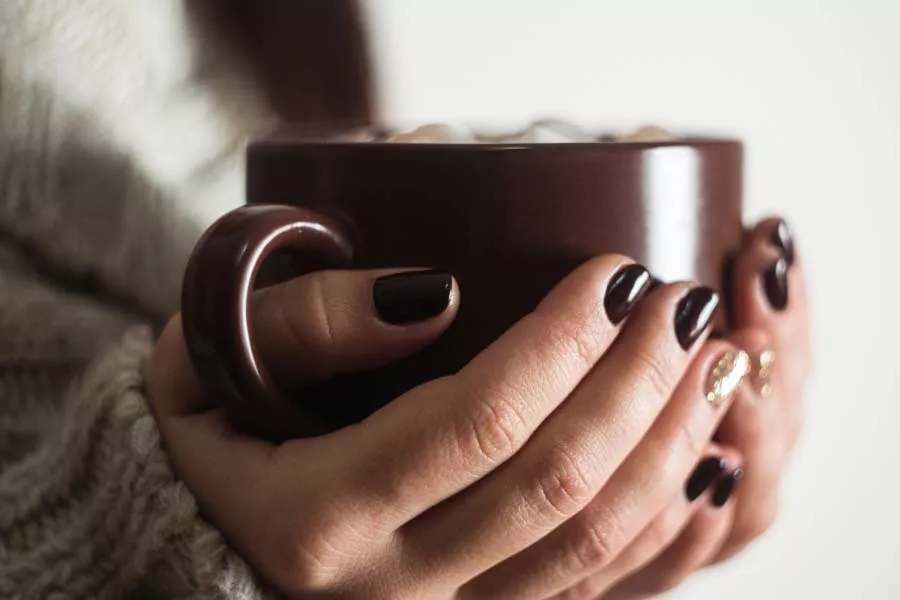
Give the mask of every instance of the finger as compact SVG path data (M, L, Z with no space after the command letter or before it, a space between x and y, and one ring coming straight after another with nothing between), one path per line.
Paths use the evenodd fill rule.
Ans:
M721 506L704 503L692 517L687 526L673 543L644 569L616 585L604 598L614 600L629 598L654 596L666 593L678 587L691 575L704 566L715 553L728 533L733 515L733 503L727 502Z
M451 324L459 306L460 294L453 278L447 274L431 271L382 271L325 271L313 273L255 292L251 304L256 345L263 361L280 385L291 387L326 379L337 374L379 367L411 354L437 339ZM201 394L176 396L188 405L167 405L164 409L183 414L209 408L203 404ZM169 360L172 368L179 369L191 363ZM192 379L192 374L179 374L179 378Z
M648 524L633 542L607 567L584 579L577 585L559 595L560 599L598 598L610 589L613 585L638 572L642 572L680 536L698 511L705 510L711 501L712 492L721 478L741 464L741 455L733 448L710 445L704 455L686 482L683 490L679 490L663 511Z
M584 509L534 545L510 559L473 583L481 593L493 597L542 597L559 592L594 572L608 566L665 505L683 483L700 456L748 368L747 356L725 342L713 341L702 348L658 418L643 438L633 441L632 450L619 457L621 464L609 480ZM595 434L600 441L610 438L597 421L593 425ZM593 456L582 464L592 465L600 462ZM604 448L602 453L618 455L616 449ZM621 416L609 422L622 422Z
M769 495L761 499L757 499L752 520L742 520L742 525L738 526L733 522L730 531L713 557L709 560L707 564L715 564L727 561L743 551L754 542L766 534L772 527L776 521L779 510L779 491L776 489L771 491ZM737 518L737 510L744 501L740 499L740 489L735 493L738 497L734 503L735 519Z
M787 403L782 400L786 392L777 373L781 366L774 352L770 334L760 329L746 329L730 333L726 339L737 346L745 349L751 360L751 368L746 385L739 391L731 408L718 429L717 439L739 448L756 474L765 471L759 463L764 462L776 468L786 451L787 433L789 429Z
M560 409L545 423L525 448L504 468L462 497L413 524L408 538L420 556L440 556L443 564L474 577L483 566L496 563L527 548L584 508L618 470L626 469L631 484L643 493L648 480L622 464L649 430L677 387L693 356L699 351L701 369L710 363L709 351L723 352L724 344L714 344L711 351L698 343L683 348L676 331L682 328L686 302L705 306L689 318L700 321L691 327L707 332L716 300L711 290L678 284L658 288L640 305L615 345ZM573 556L554 554L543 541L471 584L475 597L525 597L555 593L573 582L558 577L570 569ZM661 435L668 439L650 445L656 446L655 459L663 459L670 451L662 446L672 442L696 455L702 450L712 430L714 409L702 402L700 375L695 368L684 391L673 398L678 406L674 409L689 425L666 425ZM567 538L563 543L569 551L580 544ZM584 576L583 569L575 569L574 582ZM669 497L667 493L655 507L654 515ZM580 554L575 560L583 559L593 564L594 558ZM634 533L650 520L649 513ZM585 532L578 533L586 543ZM558 542L549 544L556 551Z
M337 374L379 367L411 354L432 342L450 325L458 309L460 296L455 281L449 274L427 270L409 271L320 271L257 292L253 299L253 312L259 352L283 382L295 385L326 379Z
M773 503L777 502L777 493L784 467L799 425L793 422L797 417L795 409L800 404L782 400L785 390L780 378L760 377L760 359L771 347L769 335L761 330L744 330L731 334L728 339L746 349L752 358L753 371L748 379L750 385L744 386L737 395L734 403L719 428L717 439L742 451L747 469L735 501L733 526L725 545L731 554L735 548L743 548L767 530L774 518ZM771 369L781 366L776 363Z
M621 320L650 284L648 271L619 256L605 256L588 262L560 283L540 305L454 376L433 381L393 401L358 426L357 469L353 476L359 495L382 510L379 518L401 525L482 478L517 452L549 414L569 395L617 337Z
M780 219L768 219L761 222L750 231L742 251L736 261L733 273L732 324L734 329L753 328L764 329L770 333L774 351L789 357L802 382L808 374L810 366L807 295L801 260L785 222Z

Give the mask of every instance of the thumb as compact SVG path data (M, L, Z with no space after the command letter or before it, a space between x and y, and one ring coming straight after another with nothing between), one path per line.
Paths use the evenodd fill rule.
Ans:
M437 339L451 324L459 306L459 287L450 275L433 271L321 271L255 292L251 300L251 311L257 349L264 364L279 386L296 387L323 380L341 373L377 368L415 352ZM158 418L204 412L216 406L214 399L208 398L192 366L182 332L181 317L174 317L162 332L146 371L148 391Z
M279 384L294 387L323 380L339 374L380 367L418 351L438 338L451 324L459 305L459 290L451 275L435 271L320 271L254 293L252 304L256 344L263 361Z

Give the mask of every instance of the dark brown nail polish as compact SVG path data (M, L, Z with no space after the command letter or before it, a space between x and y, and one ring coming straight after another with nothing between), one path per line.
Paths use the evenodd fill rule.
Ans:
M649 288L651 281L651 276L644 266L636 264L631 264L624 267L613 276L608 286L604 300L605 310L610 321L617 325L625 319L637 303L644 295Z
M793 237L789 227L785 221L780 220L771 235L770 240L780 251L787 262L788 267L793 265L795 256L794 249Z
M719 508L725 505L732 495L739 480L743 477L744 473L743 469L739 468L720 479L715 488L711 500L711 506Z
M710 323L719 303L719 297L717 293L708 287L698 287L691 290L682 298L677 307L675 318L675 328L676 336L683 349L687 350L693 345Z
M433 271L418 271L414 272L403 272L382 277L376 280L373 287L373 299L376 310L381 319L388 323L398 325L413 323L437 316L446 310L450 303L452 291L452 278L449 274Z
M726 461L720 457L709 457L699 463L686 483L685 488L685 493L687 498L690 502L694 501L705 492L708 487L724 472L727 467Z
M771 306L777 311L781 311L787 306L788 300L788 262L783 256L770 266L763 274L763 284L766 295Z

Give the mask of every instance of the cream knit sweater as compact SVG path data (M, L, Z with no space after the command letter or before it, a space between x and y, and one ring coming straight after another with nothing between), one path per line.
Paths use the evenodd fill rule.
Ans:
M192 495L173 474L142 391L142 365L152 349L154 332L177 309L182 268L198 233L216 216L242 201L242 151L245 138L271 118L235 64L193 29L181 0L0 0L0 598L268 598L244 563L227 546L219 532L200 518Z

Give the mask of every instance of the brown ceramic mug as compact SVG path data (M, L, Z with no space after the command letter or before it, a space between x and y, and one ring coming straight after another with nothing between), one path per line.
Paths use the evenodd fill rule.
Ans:
M612 142L549 144L423 144L277 140L255 142L248 150L248 205L223 217L200 239L186 271L183 293L184 333L192 361L207 388L241 426L270 438L320 434L359 420L414 386L456 371L536 305L555 283L589 257L612 252L630 255L662 280L691 279L722 290L726 259L741 245L742 145L735 140L690 138L663 142ZM341 376L304 390L280 390L257 355L247 306L264 260L281 279L324 268L429 267L454 274L462 294L461 308L450 330L434 344L415 355L384 368Z

